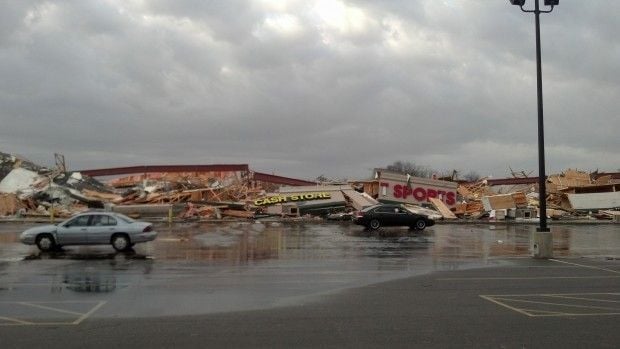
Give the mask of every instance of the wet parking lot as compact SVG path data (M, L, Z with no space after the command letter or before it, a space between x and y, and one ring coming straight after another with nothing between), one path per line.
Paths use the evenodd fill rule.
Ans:
M9 223L0 226L0 325L36 324L79 324L89 318L135 318L204 314L269 308L315 302L344 290L438 271L465 270L479 267L508 265L531 254L531 236L536 227L532 225L438 225L417 234L406 229L384 229L373 233L346 223L285 223L257 222L205 223L158 225L159 235L157 241L136 245L134 252L117 253L109 246L66 247L63 251L42 254L35 247L19 244L17 235L29 225ZM620 251L619 225L562 225L552 227L556 257L602 259L617 259Z

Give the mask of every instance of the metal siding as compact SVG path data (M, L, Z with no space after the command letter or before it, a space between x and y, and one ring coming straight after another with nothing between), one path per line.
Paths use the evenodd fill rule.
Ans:
M570 203L573 209L578 210L590 210L607 209L611 208L620 207L620 192L608 192L606 193L575 194L567 194Z
M262 173L254 172L252 180L266 182L276 184L281 184L293 186L306 186L316 184L315 182L279 176Z
M227 172L245 172L249 171L249 166L246 164L216 164L214 165L158 165L136 166L111 168L84 170L79 171L81 174L93 177L115 175L159 172L214 172L218 171Z

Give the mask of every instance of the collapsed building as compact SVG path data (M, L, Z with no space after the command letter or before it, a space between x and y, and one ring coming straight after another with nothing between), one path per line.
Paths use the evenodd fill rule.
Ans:
M554 219L591 218L620 220L620 173L601 174L597 172L591 173L569 169L561 173L548 176L546 180L546 187L547 217ZM541 214L538 210L540 197L537 177L522 177L502 179L483 179L474 183L464 183L459 186L458 190L463 202L456 207L455 213L460 216L465 217L479 218L494 214L496 219L513 218L536 218Z
M94 170L68 171L62 166L47 168L8 154L0 153L0 217L64 217L93 208L106 209L137 217L164 217L170 220L207 219L251 219L269 217L284 219L316 218L337 219L349 219L353 212L378 203L401 203L414 212L428 215L436 219L467 220L529 220L539 216L537 178L483 179L474 183L416 177L383 169L375 169L372 178L344 183L322 183L251 171L247 164L209 165L137 166ZM564 173L548 176L546 197L548 204L547 215L554 219L585 218L620 219L620 173L604 174L568 170Z

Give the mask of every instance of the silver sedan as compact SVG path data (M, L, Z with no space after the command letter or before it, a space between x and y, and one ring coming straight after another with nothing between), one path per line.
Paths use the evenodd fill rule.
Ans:
M30 245L36 244L41 251L47 251L70 245L96 245L111 244L116 251L123 251L131 249L134 244L154 240L157 235L151 223L138 221L121 214L112 212L85 212L77 215L59 224L34 227L23 232L20 237L22 243Z

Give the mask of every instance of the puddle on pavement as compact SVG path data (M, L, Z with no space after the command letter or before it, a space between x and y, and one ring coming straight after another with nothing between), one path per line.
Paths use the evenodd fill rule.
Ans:
M531 225L438 225L421 232L412 232L406 229L382 229L378 231L369 231L357 226L345 224L255 224L232 224L227 226L208 224L196 224L189 227L160 228L161 240L155 242L154 255L155 259L187 259L192 260L242 262L270 259L288 259L338 258L348 256L383 258L387 256L405 258L421 254L442 258L484 259L505 256L531 256L531 237L536 227ZM559 256L579 255L585 252L591 254L597 251L603 254L607 251L617 251L620 246L619 227L611 225L586 225L582 226L560 226L552 228L554 239L554 251Z
M340 223L309 223L287 224L265 222L223 223L197 223L156 226L160 234L155 241L145 244L137 244L133 252L117 253L109 246L91 246L65 247L63 252L41 253L35 247L19 244L20 225L14 232L0 232L0 300L14 298L70 300L77 299L113 299L97 312L103 316L157 316L253 309L304 302L310 297L349 288L441 270L454 270L506 262L501 257L525 257L531 255L531 241L536 225L487 225L439 224L417 233L397 228L370 232L352 224ZM552 226L556 256L593 256L616 258L620 249L620 225L572 225L568 226Z
M428 228L423 232L412 232L405 228L384 228L377 231L369 231L355 225L343 223L308 223L290 224L256 222L194 223L156 226L159 233L158 239L149 244L137 244L134 251L127 253L116 253L108 246L95 246L65 247L64 251L41 253L34 247L20 244L18 238L22 225L16 225L13 233L5 226L0 237L0 261L51 259L85 260L142 259L193 261L236 265L271 260L304 260L334 258L406 258L423 255L439 258L471 260L476 259L483 261L489 258L505 256L531 256L531 241L536 225L485 225L441 224ZM598 255L616 257L620 248L620 225L562 225L552 227L554 242L554 255L562 256Z

